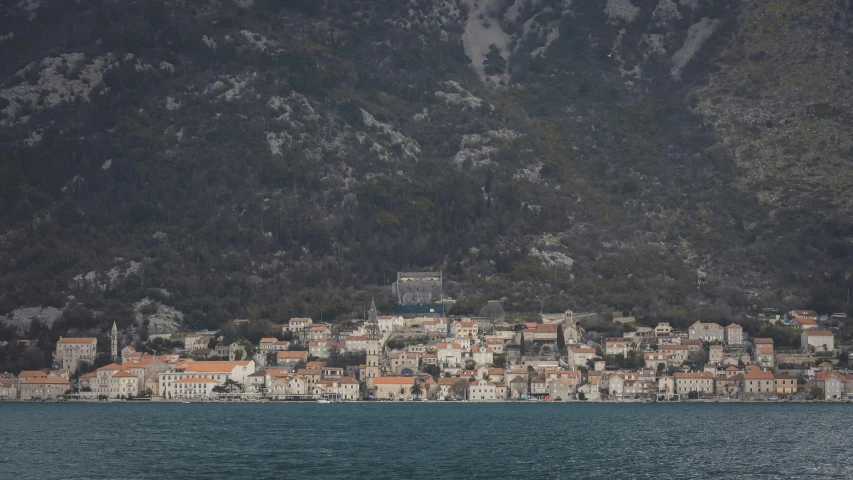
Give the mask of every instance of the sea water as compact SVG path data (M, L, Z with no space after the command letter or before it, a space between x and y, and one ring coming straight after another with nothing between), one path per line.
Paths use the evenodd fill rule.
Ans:
M738 478L853 478L853 404L540 404L384 403L337 404L191 404L159 403L46 404L0 403L0 472L0 479L254 479L258 478L329 479L528 479L551 478L579 479Z

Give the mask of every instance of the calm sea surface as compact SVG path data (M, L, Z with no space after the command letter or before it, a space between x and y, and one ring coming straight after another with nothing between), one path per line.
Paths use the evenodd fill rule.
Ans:
M853 404L706 404L692 405L618 404L382 404L0 404L0 461L0 479L175 479L328 478L332 479L595 478L607 479L646 478L853 478Z

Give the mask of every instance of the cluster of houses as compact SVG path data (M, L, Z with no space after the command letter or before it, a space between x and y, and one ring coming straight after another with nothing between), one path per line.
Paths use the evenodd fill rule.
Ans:
M379 316L372 305L367 320L348 331L296 317L281 327L284 340L271 336L252 346L236 343L208 348L217 332L203 332L184 335L184 351L156 356L138 352L128 346L119 351L115 325L112 332L112 354L115 362L73 379L73 372L81 363L94 362L98 341L94 338L61 338L55 356L62 369L43 371L23 371L18 375L0 374L0 399L106 399L140 397L167 400L241 399L246 400L466 400L479 402L517 400L569 401L574 400L604 401L669 400L707 398L766 400L814 397L830 400L853 399L853 376L833 365L834 333L819 329L816 312L796 310L792 327L801 329L801 350L776 352L771 338L748 338L739 324L722 325L698 321L682 332L663 322L653 327L637 327L619 337L591 340L570 310L559 314L543 314L537 323L503 324L492 318L464 318ZM334 359L341 353L364 355L363 363L341 367ZM622 368L627 357L638 359L633 368ZM799 368L780 368L800 362Z

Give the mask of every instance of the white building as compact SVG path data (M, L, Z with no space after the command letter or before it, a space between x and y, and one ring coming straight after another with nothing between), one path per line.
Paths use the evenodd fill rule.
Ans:
M382 335L385 336L389 335L394 332L402 329L404 325L404 318L401 316L377 316L379 326L379 330Z
M223 383L229 379L245 386L247 377L255 371L255 364L253 360L239 361L193 361L189 360L177 365L173 371L162 372L158 374L160 385L160 394L165 398L175 398L179 390L184 391L188 389L186 384L191 382L184 381L184 379L208 379ZM183 381L179 386L178 381ZM209 385L210 389L215 385Z
M701 340L707 342L723 342L725 339L725 332L723 327L716 323L704 323L700 321L697 321L688 328L688 338L691 340Z
M661 363L665 366L670 366L669 355L664 352L645 352L644 355L644 361L646 369L651 369L656 370Z
M674 374L675 382L675 392L678 394L688 394L693 391L697 392L701 395L713 395L715 391L715 375L710 372L678 372Z
M475 346L471 348L471 356L475 363L480 366L492 364L494 360L494 352L492 348L488 347L481 347Z
M628 356L629 352L629 345L627 342L619 341L606 341L605 344L605 355L619 355Z
M367 337L362 335L352 335L345 338L345 348L347 352L357 352L366 351L367 347Z
M655 328L655 336L668 336L672 335L673 329L669 323L665 322L662 322L657 324Z
M450 344L446 343L440 343L435 346L438 363L442 370L446 368L457 368L461 366L464 351L461 345L457 343Z
M287 331L292 332L298 332L303 330L313 325L313 320L310 318L302 318L297 317L291 318L288 322L288 324L282 327L283 333Z
M77 371L80 362L93 364L97 353L97 339L92 337L70 338L72 337L65 338L61 337L57 343L54 357L61 361L61 368L72 371Z
M725 342L730 345L739 345L743 343L743 330L741 326L737 324L733 323L725 328Z
M832 352L834 349L834 337L832 332L823 330L806 330L801 335L801 348L821 352Z
M288 349L290 345L290 341L282 341L271 337L266 338L262 338L259 343L259 352L265 355L272 352L284 351Z
M451 326L451 331L455 338L465 338L472 339L477 338L478 332L478 326L475 322L471 321L456 321Z
M493 401L498 400L497 395L497 387L495 383L484 379L480 379L469 384L467 398L472 401Z
M212 389L223 382L206 377L194 378L187 377L177 380L170 385L170 390L171 398L176 399L190 399L213 398L215 395Z
M596 357L596 351L594 348L582 347L569 348L568 360L569 366L573 368L586 367L588 361Z

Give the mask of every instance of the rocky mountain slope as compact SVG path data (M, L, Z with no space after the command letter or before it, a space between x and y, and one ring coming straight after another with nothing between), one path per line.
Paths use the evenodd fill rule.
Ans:
M824 310L844 308L851 267L851 103L853 24L850 1L812 0L436 0L378 1L230 0L153 2L25 0L0 9L0 184L0 312L22 332L28 328L24 307L66 309L50 323L54 331L94 331L114 321L139 333L214 326L236 316L281 320L297 314L341 320L357 314L372 295L391 309L387 286L398 270L442 269L457 312L476 312L487 299L502 298L507 311L614 308L662 319L733 317L753 307L801 305ZM697 275L703 282L701 304L696 289Z

